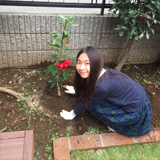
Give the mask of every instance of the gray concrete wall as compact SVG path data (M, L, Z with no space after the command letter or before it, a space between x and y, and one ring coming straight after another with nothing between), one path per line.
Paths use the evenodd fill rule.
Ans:
M54 53L54 47L49 45L53 40L53 36L47 36L52 31L57 30L61 31L63 29L60 25L56 27L56 23L60 21L60 18L55 15L43 14L20 14L1 13L0 16L0 68L9 67L22 67L34 65L38 64L45 61L46 57ZM72 47L70 48L74 50L70 52L76 56L77 52L82 48L88 46L92 46L97 48L101 51L104 56L105 63L112 62L118 62L122 56L124 49L126 45L126 39L118 36L111 38L114 34L114 28L117 22L115 17L110 17L107 15L102 16L98 15L76 15L76 18L72 20L79 24L79 26L70 28L69 31L71 39ZM134 42L131 49L129 53L129 57L127 62L136 63L150 63L155 61L159 57L160 53L160 34L151 35L149 41L145 38L140 39ZM72 65L76 64L74 57L72 60ZM51 61L48 58L47 61Z

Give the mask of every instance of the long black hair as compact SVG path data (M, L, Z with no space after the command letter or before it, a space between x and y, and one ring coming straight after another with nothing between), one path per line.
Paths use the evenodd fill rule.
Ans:
M90 72L89 77L85 79L81 77L77 71L76 72L74 83L74 87L76 91L76 96L79 97L81 93L82 90L83 92L82 98L82 102L84 102L87 106L87 102L95 87L100 74L103 67L103 57L99 50L93 47L89 46L90 47L83 48L80 50L76 58L76 61L81 54L86 53L89 59L90 63Z

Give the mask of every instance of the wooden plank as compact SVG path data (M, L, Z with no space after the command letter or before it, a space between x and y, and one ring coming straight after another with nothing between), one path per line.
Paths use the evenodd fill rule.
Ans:
M34 143L33 130L29 130L25 131L24 148L23 159L24 160L33 160L34 158Z
M12 132L6 132L0 133L0 140L12 139L19 138L24 138L25 131L16 131Z
M23 150L24 142L24 138L19 138L15 139L10 139L4 140L0 140L0 160L22 160L23 156Z

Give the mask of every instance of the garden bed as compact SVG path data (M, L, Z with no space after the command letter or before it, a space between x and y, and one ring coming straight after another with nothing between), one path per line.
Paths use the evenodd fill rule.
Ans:
M46 63L41 66L35 66L31 68L21 69L6 69L0 70L0 87L7 87L15 91L23 94L23 96L28 97L31 102L39 109L32 109L32 110L24 105L24 101L20 100L17 101L17 98L8 94L0 92L0 130L6 127L8 128L4 132L11 131L16 131L30 129L34 129L34 141L35 159L42 159L40 160L50 159L53 157L52 152L52 139L59 137L73 136L85 134L100 133L107 132L108 130L106 126L87 112L77 117L71 121L67 121L60 117L60 111L63 109L69 111L73 109L77 104L77 99L72 95L66 94L63 87L61 90L62 97L58 97L56 93L56 88L50 88L48 81L51 76L50 74L46 74L45 70L48 65ZM123 67L122 72L126 74L135 80L142 84L149 96L151 102L153 119L152 128L160 128L160 73L160 69L156 68L155 64L135 65L130 64ZM75 67L68 67L69 79L62 84L73 85L73 81L75 72Z

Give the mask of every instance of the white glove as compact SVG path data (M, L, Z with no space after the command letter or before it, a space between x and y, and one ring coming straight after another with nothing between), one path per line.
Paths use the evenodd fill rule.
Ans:
M76 118L76 115L73 110L69 112L64 110L63 109L61 113L60 111L60 116L64 118L66 120L72 120L75 116Z
M71 94L75 94L75 90L73 86L66 85L62 86L66 89L68 90L65 90L65 92Z

